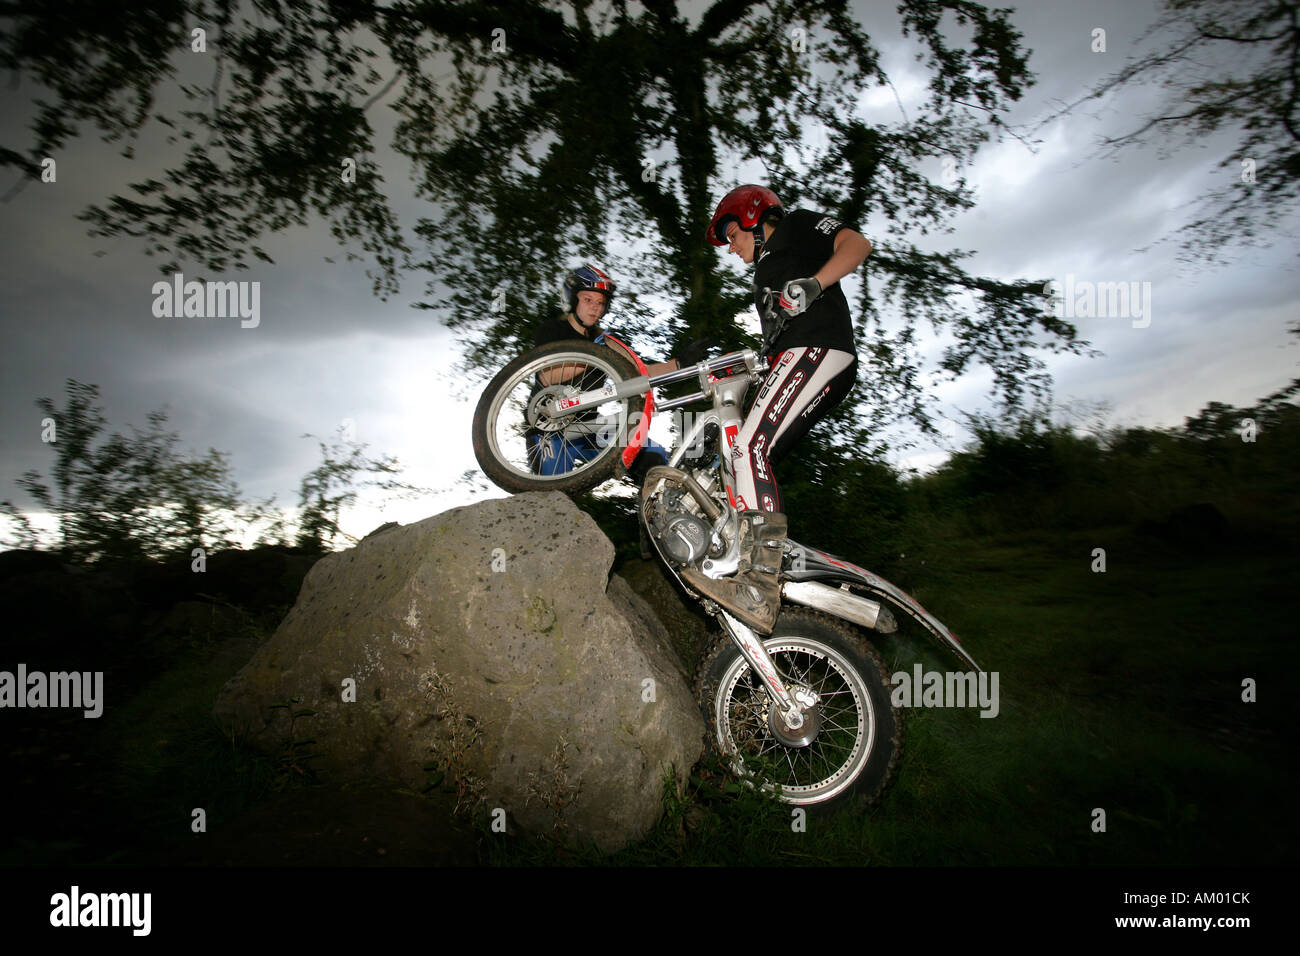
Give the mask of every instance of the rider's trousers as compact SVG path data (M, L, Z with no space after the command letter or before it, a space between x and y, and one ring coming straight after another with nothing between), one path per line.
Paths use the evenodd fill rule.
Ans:
M739 433L733 453L736 483L734 494L736 508L782 512L780 493L770 464L783 457L798 440L848 394L856 381L857 357L847 352L817 347L796 347L782 352L777 356Z

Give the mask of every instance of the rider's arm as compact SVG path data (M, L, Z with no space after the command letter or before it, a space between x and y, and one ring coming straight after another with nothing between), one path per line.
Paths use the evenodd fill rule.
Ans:
M555 342L566 341L573 338L567 317L546 320L539 326L534 339L534 348ZM579 364L569 364L563 366L551 368L539 373L539 381L544 386L567 382L586 371L587 366Z
M657 363L645 362L647 370L647 376L652 377L670 372L675 371L681 366L676 358L670 358L666 361ZM627 353L611 341L606 340L606 344L620 354L626 356Z
M857 269L865 260L872 250L872 243L853 229L843 228L834 236L833 256L811 277L817 280L823 290Z
M569 364L560 367L549 369L539 374L539 378L543 386L566 382L583 373L587 370L587 366L578 364ZM652 377L676 370L680 366L675 358L665 362L653 363L647 363L647 374ZM607 339L605 344L621 355L626 356L626 352Z
M549 386L554 384L567 382L586 371L588 366L577 364L567 364L565 365L545 370L538 374L538 378L543 386Z

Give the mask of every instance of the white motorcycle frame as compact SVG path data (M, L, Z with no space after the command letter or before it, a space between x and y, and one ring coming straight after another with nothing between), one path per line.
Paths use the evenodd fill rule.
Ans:
M715 537L732 522L732 548L724 559L702 562L702 571L714 577L734 571L737 563L735 477L732 454L743 419L741 408L747 390L765 377L761 356L748 348L658 376L641 376L600 389L558 399L549 410L551 415L579 414L611 400L631 398L656 388L698 377L701 391L656 405L660 412L712 398L713 409L699 416L691 430L682 436L668 464L679 471L683 459L709 425L716 425L724 441L719 448L720 470L729 507L723 509L696 485L692 494L711 520ZM888 632L898 626L884 605L848 590L853 585L886 600L918 622L932 638L976 672L982 671L954 634L908 594L869 571L818 550L786 542L786 556L796 555L799 566L783 574L782 597L790 602L812 607L867 628ZM719 607L716 615L777 704L788 727L794 731L803 724L803 709L816 703L815 699L796 702L786 689L780 675L756 633ZM713 374L743 366L744 372L719 379Z

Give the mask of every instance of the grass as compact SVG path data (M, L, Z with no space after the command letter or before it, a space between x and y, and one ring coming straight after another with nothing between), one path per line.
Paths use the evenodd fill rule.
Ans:
M1295 864L1296 826L1286 801L1297 706L1285 679L1284 655L1292 637L1297 556L1241 544L1197 554L1140 539L1121 527L1065 534L1034 532L976 539L934 536L909 553L905 587L957 633L982 667L999 673L1000 713L989 720L976 710L908 709L903 758L894 784L875 808L809 814L801 832L789 808L742 787L715 766L701 764L682 787L665 785L665 817L646 839L616 854L492 833L483 821L456 861L486 865L775 866L1057 865L1076 866ZM246 622L221 639L191 641L173 666L97 722L69 724L100 756L76 773L42 779L51 818L93 800L83 826L29 825L46 840L19 836L0 857L3 864L185 862L203 859L190 828L192 809L205 808L209 832L287 799L283 827L294 827L292 790L312 783L287 771L286 762L250 752L222 736L211 719L211 701L271 628ZM877 644L889 670L948 670L953 664L907 626ZM438 806L434 792L393 809L393 826L400 829L413 805ZM1256 681L1258 703L1242 702L1243 680ZM1094 548L1106 549L1106 572L1092 571ZM411 861L447 862L415 848ZM41 743L67 750L67 740Z
M1240 545L1196 556L1135 537L1124 528L1064 534L1040 532L941 542L917 558L918 599L959 633L983 668L999 671L1000 713L983 719L976 710L908 709L904 755L896 781L876 808L809 816L806 832L793 832L790 810L708 775L696 777L683 795L669 794L665 820L647 840L607 859L591 854L558 859L520 841L488 862L654 865L1026 865L1096 866L1294 864L1296 829L1280 784L1289 771L1296 706L1279 678L1294 626L1289 605L1296 557ZM900 635L877 642L889 670L948 670L952 664L906 627ZM1260 702L1243 702L1241 681L1253 675L1260 686ZM1092 571L1095 547L1107 549L1106 572Z

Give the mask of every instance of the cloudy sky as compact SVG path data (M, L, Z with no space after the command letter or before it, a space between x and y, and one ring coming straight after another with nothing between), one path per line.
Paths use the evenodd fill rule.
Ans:
M88 135L59 154L56 184L0 182L0 313L4 334L0 373L4 412L0 420L0 497L28 504L13 481L31 467L47 473L53 458L42 442L37 396L61 401L66 378L98 384L112 429L144 424L149 411L164 407L188 448L227 450L246 496L294 502L299 478L319 460L306 432L328 437L347 421L371 452L398 456L410 482L437 490L423 500L357 510L343 525L360 535L384 520L412 521L497 491L475 492L456 479L474 464L468 425L481 383L455 374L454 336L412 305L423 291L417 278L386 303L373 296L361 265L323 260L340 256L325 228L298 230L265 241L276 264L219 278L260 281L260 324L242 329L239 319L160 319L153 314L158 263L129 242L88 239L76 213L156 171L162 152L153 133L141 140L135 163ZM1142 85L1041 128L1034 150L1013 139L987 145L967 174L979 202L929 247L974 249L970 272L1007 279L1053 275L1061 281L1134 282L1150 290L1149 315L1075 319L1081 333L1105 356L1050 358L1058 402L1089 408L1104 404L1112 425L1174 425L1212 400L1246 405L1295 378L1300 353L1285 328L1300 315L1294 226L1267 248L1240 252L1227 267L1177 263L1175 242L1151 245L1188 220L1190 201L1237 172L1216 168L1233 141L1222 137L1167 151L1134 149L1107 160L1095 150L1099 137L1131 131L1158 105L1157 91ZM1155 43L1133 44L1159 11L1155 2L1046 0L1022 5L1013 15L1038 80L1008 119L1030 127ZM861 4L861 18L882 50L903 109L914 115L927 79L889 4ZM35 91L26 77L3 83L2 143L18 147ZM952 419L986 406L988 379L973 376L937 389ZM386 150L379 154L407 225L432 211L411 197L407 161ZM893 123L901 115L893 91L864 91L860 106L867 119ZM944 449L922 444L899 463L924 467L943 459ZM369 114L381 137L393 126L381 102ZM1106 53L1091 51L1095 28L1106 30ZM944 444L955 449L965 436L958 430ZM873 223L858 224L871 239Z

